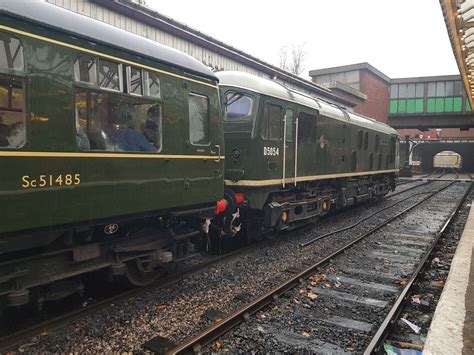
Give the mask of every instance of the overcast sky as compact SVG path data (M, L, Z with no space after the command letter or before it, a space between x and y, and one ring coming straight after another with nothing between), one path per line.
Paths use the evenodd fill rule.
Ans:
M287 1L253 0L226 1L218 0L147 0L148 5L159 12L237 48L275 65L279 63L279 49L285 45L305 43L308 54L305 63L305 78L309 70L363 62L368 62L391 78L419 76L459 74L450 44L440 5L438 0L297 0Z

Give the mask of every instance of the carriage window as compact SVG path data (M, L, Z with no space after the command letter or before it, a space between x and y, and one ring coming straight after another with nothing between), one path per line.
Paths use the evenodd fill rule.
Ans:
M367 150L369 145L369 136L368 132L365 132L364 135L364 150Z
M4 69L8 69L22 71L24 70L23 49L20 41L17 39L8 35L8 34L0 32L0 68Z
M226 113L225 120L240 120L249 118L252 112L253 104L253 98L247 96L240 93L232 92L234 93L227 93L226 98Z
M146 95L152 97L161 98L161 91L160 80L159 76L155 73L153 72L145 71L145 86L146 92L145 90Z
M113 151L120 152L158 152L161 148L162 127L161 106L151 100L127 96L82 90L77 90L75 102L76 120L76 139L77 147L81 150Z
M88 56L80 56L75 60L74 65L74 75L76 81L94 84L97 85L97 69L96 62L95 58Z
M298 143L307 143L314 144L316 141L316 116L304 112L300 112L298 116Z
M143 94L143 86L142 73L141 69L140 69L133 67L129 67L127 68L128 82L128 89L130 94L142 96Z
M362 149L363 143L363 131L360 130L358 133L358 142L357 147L359 150Z
M99 86L102 88L117 91L122 91L122 81L121 68L121 64L101 59L99 59Z
M23 81L15 77L0 76L0 148L8 148L12 149L21 148L26 142L26 119L24 101L24 96Z
M262 124L262 138L272 140L280 140L282 135L281 129L282 115L282 107L275 105L271 104L267 104L265 108L264 118Z
M293 142L294 138L294 113L293 109L288 108L287 110L286 108L286 141L289 142Z
M189 111L189 120L190 140L191 144L196 145L205 145L209 144L209 101L208 97L196 94L190 93L188 97Z

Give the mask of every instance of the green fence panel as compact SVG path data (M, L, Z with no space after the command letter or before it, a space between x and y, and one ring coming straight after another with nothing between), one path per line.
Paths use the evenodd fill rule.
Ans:
M462 110L462 97L455 97L453 101L453 111L456 112L461 112Z
M444 98L436 98L435 105L435 112L440 113L440 112L444 112Z
M398 105L398 100L391 100L390 103L390 113L392 114L397 113L398 106L397 103Z
M416 99L415 106L415 111L416 113L420 113L424 112L424 99Z
M444 109L445 112L453 112L453 101L454 101L452 97L448 97L450 98L445 98Z
M406 100L399 100L398 103L398 113L406 113Z

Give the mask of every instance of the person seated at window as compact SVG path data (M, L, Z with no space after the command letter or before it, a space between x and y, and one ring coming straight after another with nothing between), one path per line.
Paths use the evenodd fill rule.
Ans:
M3 118L4 117L0 116L0 147L9 147L10 145L8 138L10 136L11 132L11 127L3 123Z
M4 123L3 114L0 114L0 147L15 148L19 148L24 145L26 135L24 122L22 120L18 120L9 125ZM13 117L13 120L15 120L15 117ZM10 119L12 120L12 116Z
M88 137L84 129L80 124L79 119L77 113L76 116L76 137L77 147L81 150L85 151L89 151L91 149L91 145Z
M103 129L103 131L106 135L108 140L113 144L118 151L137 152L145 151L146 152L156 152L157 148L151 143L147 139L144 135L133 128L133 118L132 113L125 108L119 107L114 107L111 111L111 121L109 126Z
M157 122L159 121L160 110L159 105L154 105L148 109L147 114L147 119L143 129L143 133L148 140L153 143L155 147L159 148L159 130L158 132L159 127Z

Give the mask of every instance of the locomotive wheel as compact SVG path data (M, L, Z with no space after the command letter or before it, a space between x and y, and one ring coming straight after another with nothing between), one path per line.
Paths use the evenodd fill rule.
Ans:
M135 259L126 263L126 267L125 276L126 281L129 285L137 287L141 287L149 285L155 281L159 278L160 274L157 270L151 269L147 263L142 261L139 259Z

